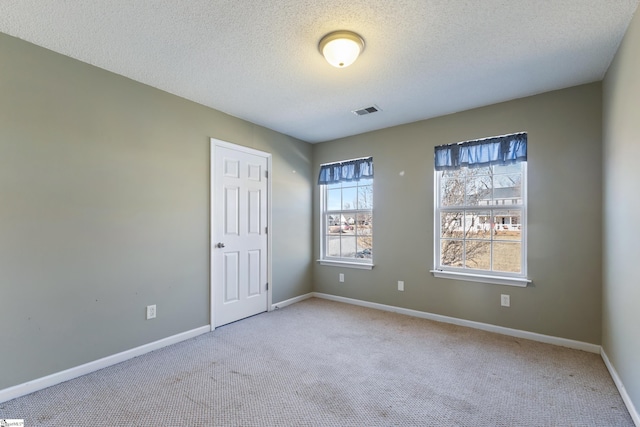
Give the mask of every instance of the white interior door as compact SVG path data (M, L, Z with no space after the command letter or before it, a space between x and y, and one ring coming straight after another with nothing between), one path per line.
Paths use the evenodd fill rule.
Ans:
M267 182L270 154L212 139L211 151L212 155L211 191L212 213L212 235L211 246L212 268L211 283L212 290L213 327L219 326L266 311L269 303L268 280L268 187Z

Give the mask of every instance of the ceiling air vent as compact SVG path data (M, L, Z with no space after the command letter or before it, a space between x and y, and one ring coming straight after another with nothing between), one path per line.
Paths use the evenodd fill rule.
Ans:
M379 107L375 105L372 105L372 106L354 110L351 112L359 116L365 115L373 113L380 111Z

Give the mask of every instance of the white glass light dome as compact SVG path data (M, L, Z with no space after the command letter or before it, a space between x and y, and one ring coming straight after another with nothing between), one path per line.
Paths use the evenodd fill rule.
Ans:
M349 66L357 59L359 55L364 49L364 40L356 33L349 31L337 31L328 34L323 37L319 44L319 49L327 61L333 66L339 68L343 68Z

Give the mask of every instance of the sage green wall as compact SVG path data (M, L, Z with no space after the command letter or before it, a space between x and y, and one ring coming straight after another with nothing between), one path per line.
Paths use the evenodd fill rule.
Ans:
M640 16L635 15L604 81L603 119L604 139L604 270L603 297L603 349L619 375L637 411L640 411L640 273L638 266L640 234L639 224L640 216L640 167L638 163L640 156Z
M314 145L314 178L322 163L373 155L375 170L374 195L374 269L370 271L314 265L314 291L422 311L597 344L601 338L602 188L601 83L593 83L428 120ZM429 272L433 264L433 148L437 145L510 133L528 131L528 267L532 285L522 288L434 278ZM318 191L316 187L314 198L314 253L319 258L319 238ZM501 293L511 294L511 308L500 307ZM397 280L405 280L405 292L397 291ZM353 120L376 120L375 115L359 117ZM345 273L345 283L338 283L338 273Z
M209 324L209 174L210 136L269 152L273 154L273 302L279 302L311 291L311 231L311 145L294 139L2 34L0 34L0 340L0 389L12 386L189 330ZM145 305L157 303L158 317L151 321L144 320Z

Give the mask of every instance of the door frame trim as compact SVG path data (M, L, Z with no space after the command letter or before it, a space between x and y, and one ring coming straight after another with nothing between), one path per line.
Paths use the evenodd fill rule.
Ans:
M267 162L267 225L268 229L267 236L267 281L268 285L267 294L267 304L264 311L272 311L272 292L273 288L272 277L272 176L271 170L272 168L272 154L267 152L225 141L214 138L210 138L210 178L209 199L210 197L209 249L210 277L209 277L210 307L209 313L210 319L210 328L212 332L215 328L215 323L214 312L215 304L214 279L215 275L213 259L213 250L214 240L213 232L216 219L214 216L214 199L213 194L215 187L215 147L221 147L234 150L266 158Z

